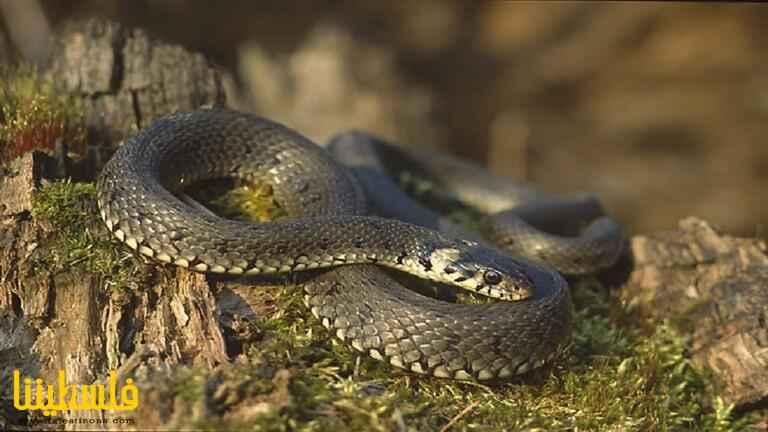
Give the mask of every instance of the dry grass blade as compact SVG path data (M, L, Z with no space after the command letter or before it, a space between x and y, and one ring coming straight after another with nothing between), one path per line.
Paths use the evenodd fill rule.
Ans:
M451 428L456 422L466 415L480 403L479 399L478 401L473 402L468 405L460 412L455 416L444 426L440 430L440 432L445 432Z

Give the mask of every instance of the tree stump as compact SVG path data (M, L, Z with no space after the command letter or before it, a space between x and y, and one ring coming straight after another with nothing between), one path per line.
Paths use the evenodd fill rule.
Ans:
M220 71L201 54L192 53L177 45L167 44L152 38L142 29L125 27L111 21L100 19L65 21L55 33L54 55L46 74L54 78L61 91L79 96L84 104L88 134L89 154L96 169L102 166L124 138L161 115L176 111L195 109L208 104L224 104L225 98Z
M38 152L25 154L0 172L0 347L0 429L27 423L13 407L11 394L12 370L17 369L27 376L39 376L47 382L55 382L57 371L64 370L69 383L90 383L105 380L105 370L116 369L122 379L137 368L150 366L166 370L180 363L212 366L230 361L220 320L226 315L217 305L218 300L205 276L182 271L157 270L152 266L140 265L133 269L130 280L147 288L134 291L119 287L110 288L104 276L76 268L59 268L55 265L61 244L57 242L59 228L32 219L33 197L41 182L58 176L56 160ZM107 20L89 19L66 22L56 33L56 44L47 74L66 92L82 99L89 136L91 169L81 176L91 180L123 138L160 115L173 111L195 109L202 105L224 103L224 94L219 71L202 56L152 38L140 29L128 29ZM108 234L94 218L85 227L95 238L108 239ZM85 201L84 215L96 211L95 202ZM67 428L81 429L84 424L66 424ZM111 426L97 423L101 429Z

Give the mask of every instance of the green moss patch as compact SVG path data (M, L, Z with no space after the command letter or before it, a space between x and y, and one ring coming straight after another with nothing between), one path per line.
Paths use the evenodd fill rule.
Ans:
M77 183L65 180L46 183L34 194L32 216L39 223L48 224L52 229L55 240L48 257L48 263L53 272L79 270L99 275L104 278L108 286L119 288L125 286L136 270L134 258L130 253L112 242L99 220L95 200L95 185L91 183Z
M280 219L287 216L284 210L275 202L271 187L267 185L256 185L244 183L237 183L228 179L217 179L195 183L186 193L199 202L205 203L207 207L217 214L230 219L245 221L265 222Z

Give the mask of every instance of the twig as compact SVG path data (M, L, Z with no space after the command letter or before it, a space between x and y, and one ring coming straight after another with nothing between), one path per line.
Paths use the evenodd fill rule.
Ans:
M481 402L475 401L467 406L460 412L449 421L446 425L441 428L439 432L445 432L449 429L460 419L466 415Z

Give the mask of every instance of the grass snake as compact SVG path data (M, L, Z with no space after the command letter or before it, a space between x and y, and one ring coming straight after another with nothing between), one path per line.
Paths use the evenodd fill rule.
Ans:
M301 284L309 309L326 327L357 350L410 371L446 378L487 380L511 377L546 363L569 341L572 321L571 302L567 281L546 263L552 252L524 257L500 249L479 238L458 238L463 229L453 226L440 230L445 223L439 216L407 217L408 222L370 214L383 206L386 180L376 168L381 160L371 155L368 165L352 161L348 169L330 154L344 155L340 148L353 143L378 147L351 151L355 156L381 154L383 143L360 132L339 135L329 146L330 152L285 126L257 116L216 107L162 117L127 140L108 162L97 181L97 200L102 219L115 237L143 255L195 271L243 275L283 274L304 271L312 276ZM177 193L200 180L234 177L246 182L272 185L275 201L290 215L288 219L256 224L226 219L184 202ZM613 222L594 222L580 237L544 236L523 214L503 216L490 225L514 227L498 235L521 239L520 244L536 247L535 239L563 246L561 250L586 250L577 270L611 265L621 233ZM385 267L506 301L486 304L455 304L427 297L405 288ZM493 187L495 194L521 199L529 192ZM483 190L469 176L457 189ZM413 205L395 193L389 199L405 206ZM593 208L591 200L581 200L574 208ZM552 208L558 201L552 200L543 207ZM459 162L464 169L477 169Z

